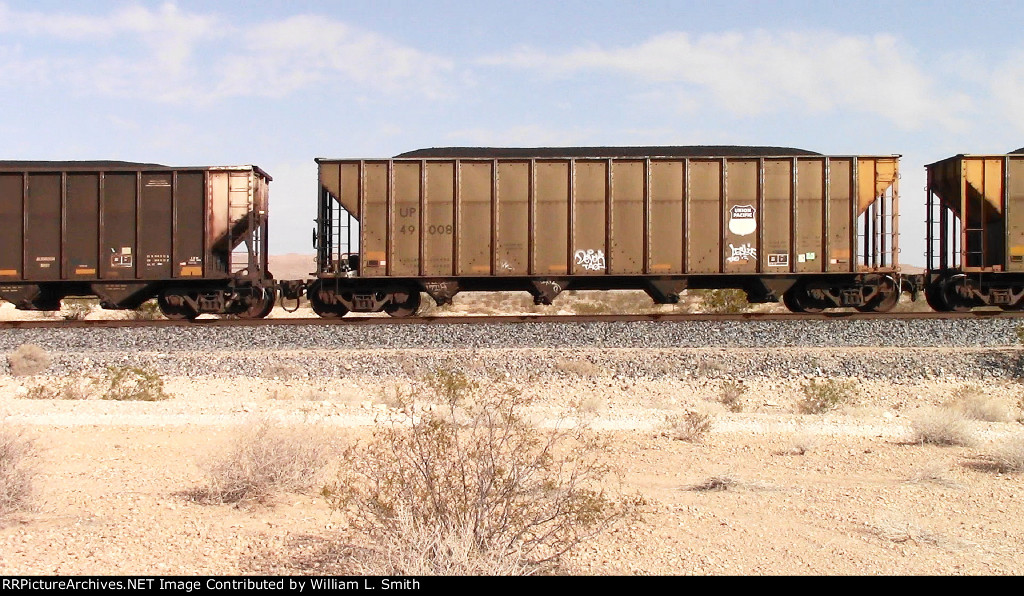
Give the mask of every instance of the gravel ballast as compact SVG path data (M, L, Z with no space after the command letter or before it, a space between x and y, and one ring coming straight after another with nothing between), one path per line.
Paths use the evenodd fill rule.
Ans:
M1022 324L1013 319L980 318L962 319L823 321L733 321L546 323L482 324L446 324L358 326L332 325L239 327L235 328L191 326L88 329L29 329L0 331L0 350L11 350L26 342L71 351L91 350L194 351L241 351L251 347L267 350L323 349L486 348L563 347L629 348L724 347L948 347L1005 346L1018 344L1017 328Z
M70 374L93 371L109 365L145 366L167 376L277 376L330 377L392 375L415 376L434 369L475 367L503 375L560 374L566 361L583 360L613 375L628 377L693 376L728 377L842 376L893 379L951 376L972 379L1019 377L1024 366L1017 347L1017 321L1008 319L932 320L907 321L650 322L473 324L360 326L173 327L33 329L0 331L0 350L9 353L26 342L44 347L53 358L48 374Z

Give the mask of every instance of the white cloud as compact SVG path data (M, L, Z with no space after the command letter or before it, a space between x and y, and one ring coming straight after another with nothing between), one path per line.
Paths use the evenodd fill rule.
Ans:
M696 92L704 105L714 104L740 116L760 115L786 109L802 109L820 113L842 109L872 113L886 118L903 128L913 129L935 122L954 129L963 127L962 115L972 105L966 94L937 89L936 82L909 58L914 53L890 35L855 36L826 32L802 33L778 33L759 31L748 33L729 32L694 36L681 32L659 35L634 46L614 48L590 47L555 55L528 48L482 59L482 64L538 70L553 77L567 77L587 73L616 73L637 79L647 93L685 97L692 102Z
M262 24L248 29L242 37L246 46L243 52L230 56L221 66L224 79L214 92L218 95L237 95L251 92L253 74L257 73L268 82L256 91L263 95L282 96L312 85L342 78L357 85L391 93L415 91L431 98L444 95L443 75L453 68L450 61L397 43L377 34L359 30L337 20L303 14L279 22Z
M68 42L68 46L86 53L98 52L98 57L94 60L74 55L53 55L38 67L56 79L72 80L81 86L91 79L99 91L121 93L133 89L156 91L159 99L169 99L168 93L158 89L170 82L181 84L191 75L189 69L196 50L201 43L216 39L222 35L221 24L216 16L184 13L173 4L167 3L154 11L138 5L118 9L108 15L94 16L59 13L19 12L0 6L0 33L27 40L54 40ZM140 47L142 55L122 56L112 46L127 41Z
M1024 131L1024 52L1020 52L995 68L990 77L992 93L993 109L1002 114L1018 131Z
M166 3L156 10L150 10L141 6L128 6L115 10L108 15L96 16L59 13L27 12L13 11L0 3L0 32L26 37L46 37L51 39L74 40L114 39L117 35L130 34L170 34L175 37L201 37L211 35L218 20L211 16L183 13L172 3Z
M6 81L15 82L21 85L41 84L45 82L45 61L40 59L26 56L21 47L6 47L0 46L0 82Z
M444 74L451 69L451 62L329 18L299 15L282 21L243 23L214 14L189 13L168 2L156 9L135 5L97 16L65 13L19 12L0 3L0 74L5 75L0 84L10 86L46 84L79 94L139 98L171 103L208 102L230 97L255 96L282 97L316 85L343 82L350 94L417 93L427 98L444 95Z

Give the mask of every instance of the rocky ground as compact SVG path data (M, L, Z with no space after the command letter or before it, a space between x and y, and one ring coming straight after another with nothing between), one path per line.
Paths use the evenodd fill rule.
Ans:
M39 490L34 508L7 516L0 527L0 574L317 574L344 571L345 522L317 494L280 494L268 503L243 506L198 504L186 495L206 482L205 468L226 450L236 430L265 418L324 427L339 447L367 437L377 421L395 410L389 395L411 385L426 362L462 363L469 374L506 377L537 399L531 418L538 424L585 423L611 441L605 458L624 472L624 489L645 497L644 515L585 544L566 561L566 572L581 574L1020 574L1022 567L1024 476L995 469L990 455L1024 434L1018 419L1022 388L1014 377L1017 347L927 348L664 348L660 350L571 348L453 348L441 355L430 349L301 350L237 355L209 349L209 358L243 363L236 373L194 374L194 355L177 351L65 350L51 346L57 375L0 376L0 421L36 440ZM96 363L121 358L160 365L171 399L157 402L115 402L103 400L28 399L32 386L57 386L76 375L69 363L84 366L76 376L98 374ZM927 406L942 406L973 393L1003 413L1000 421L969 420L970 446L921 445L911 442L915 416ZM796 414L810 380L827 377L856 383L837 409L823 414ZM712 429L697 442L675 440L669 420L690 410L707 415ZM740 387L736 406L722 403L729 387ZM851 375L832 374L840 362L857 363ZM316 363L336 362L326 375Z
M1022 362L1015 320L981 319L952 321L626 324L477 326L297 327L230 329L13 330L0 332L0 351L8 357L25 342L42 346L49 356L45 371L22 376L0 363L0 428L34 440L37 490L33 507L0 517L0 575L53 574L317 574L349 572L347 522L314 491L278 494L266 502L240 506L200 504L192 496L208 482L207 468L229 449L237 432L265 419L315 430L337 448L368 440L382 420L402 413L395 395L418 391L423 377L440 368L513 385L534 400L528 419L537 426L584 425L608 442L602 457L622 472L624 492L643 496L642 514L586 543L567 558L561 571L576 574L1020 574L1024 571L1024 475L995 464L1014 445L1024 452ZM170 399L152 402L99 400L102 386L90 381L133 366L160 374ZM915 435L929 411L957 421L964 445L921 444ZM810 392L827 385L839 393L835 407L823 413L806 413ZM710 426L679 441L680 423L691 412Z

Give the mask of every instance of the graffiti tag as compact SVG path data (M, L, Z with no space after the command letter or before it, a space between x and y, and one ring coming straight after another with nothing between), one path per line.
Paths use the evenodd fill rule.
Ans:
M751 259L757 260L757 248L752 247L750 243L747 243L737 246L730 243L729 246L733 254L725 260L728 262L732 262L747 261Z
M575 263L585 269L595 271L606 269L606 260L603 251L590 249L591 250L578 250L575 254Z

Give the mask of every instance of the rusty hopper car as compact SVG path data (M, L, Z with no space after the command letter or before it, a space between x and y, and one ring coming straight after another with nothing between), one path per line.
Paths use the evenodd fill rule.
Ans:
M1024 309L1024 149L1006 155L958 155L927 165L927 264L925 294L930 306L937 311L963 311L979 306L998 306L1008 310Z
M97 296L104 308L132 309L155 297L163 313L172 318L193 318L202 313L235 314L252 317L266 316L273 307L276 297L273 280L267 270L267 213L269 176L254 166L173 168L160 165L119 162L0 162L0 296L22 309L55 310L66 296Z
M307 290L312 306L322 317L383 310L397 317L414 313L423 291L441 305L461 291L517 290L530 292L538 303L550 303L561 290L643 289L658 303L674 303L686 288L741 288L753 303L783 299L792 311L813 311L842 306L881 311L891 308L899 298L897 227L898 156L832 157L784 147L697 147L549 148L518 149L456 148L421 150L390 159L317 159L321 192L316 242L318 265L317 279Z

